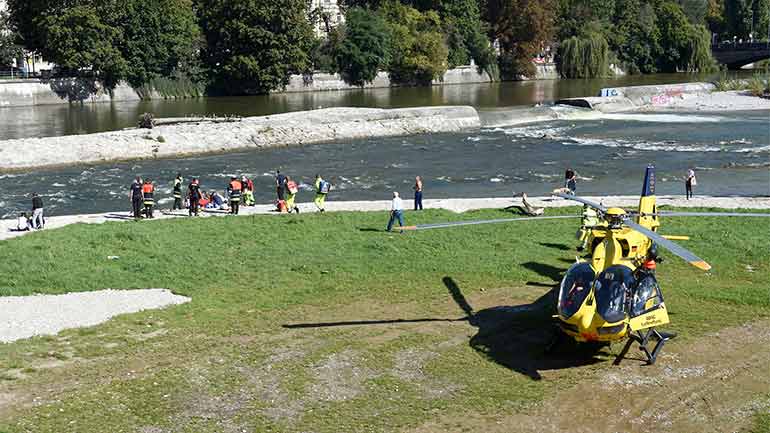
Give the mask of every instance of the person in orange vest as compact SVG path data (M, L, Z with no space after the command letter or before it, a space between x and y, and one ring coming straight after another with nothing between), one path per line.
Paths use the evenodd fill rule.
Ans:
M236 215L239 213L239 206L241 201L242 189L242 184L240 180L236 177L231 177L231 180L229 184L227 189L230 200L230 213Z
M142 188L142 196L146 218L153 218L154 196L154 186L150 179L146 179Z
M296 196L298 192L298 187L295 181L288 176L286 178L286 190L287 194L286 203L286 207L289 214L293 211L297 213L301 212L295 202Z

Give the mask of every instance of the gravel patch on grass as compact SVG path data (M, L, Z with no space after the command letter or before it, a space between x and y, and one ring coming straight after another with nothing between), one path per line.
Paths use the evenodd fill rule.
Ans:
M173 294L167 289L114 290L108 289L94 292L72 293L61 295L45 295L0 297L0 342L6 343L39 335L52 335L66 329L93 326L104 322L117 315L181 304L189 302L190 298Z

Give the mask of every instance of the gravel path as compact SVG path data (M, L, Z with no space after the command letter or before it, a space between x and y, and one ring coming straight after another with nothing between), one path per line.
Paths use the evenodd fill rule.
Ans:
M698 196L686 201L682 196L657 196L658 204L685 208L698 207L729 209L770 209L770 197L720 197ZM464 212L472 210L504 208L513 204L521 204L520 199L501 197L497 198L431 199L424 200L425 208L443 209L455 212ZM46 216L46 230L58 228L77 223L99 224L109 221L133 221L127 211L99 214ZM384 211L390 209L391 201L334 201L333 196L326 206L326 211ZM640 196L611 196L597 197L587 196L583 198L602 203L606 206L637 207ZM578 203L554 197L529 197L532 206L548 208L578 206ZM11 231L16 225L16 219L0 220L0 240L26 235L34 232L19 232ZM240 215L271 214L276 216L291 217L291 215L277 214L273 205L259 205L252 207L241 207ZM156 220L172 218L187 218L187 210L169 214L156 213ZM317 211L313 203L298 203L302 213L309 213ZM203 217L228 216L225 211L203 212Z
M0 297L0 342L6 343L39 335L53 335L65 329L92 326L104 322L117 315L181 304L189 302L190 298L176 295L165 289L123 290L108 290L67 294L61 295L47 295Z

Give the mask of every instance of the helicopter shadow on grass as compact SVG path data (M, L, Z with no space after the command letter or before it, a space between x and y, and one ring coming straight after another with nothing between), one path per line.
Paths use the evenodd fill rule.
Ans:
M467 315L469 323L478 329L477 334L470 339L469 345L492 361L535 380L542 380L541 372L545 370L555 370L589 365L604 361L597 356L597 348L578 346L564 340L552 319L558 294L556 286L532 303L518 306L498 306L478 311L474 311L453 279L445 276L442 281L457 304ZM553 346L559 341L559 346Z

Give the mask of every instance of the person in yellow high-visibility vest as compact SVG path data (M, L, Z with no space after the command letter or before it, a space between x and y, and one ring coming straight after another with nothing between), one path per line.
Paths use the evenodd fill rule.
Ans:
M300 212L299 207L295 204L296 195L298 192L298 187L296 183L288 175L286 178L286 207L288 212L290 213L295 210L296 214Z
M329 192L332 186L322 178L320 174L317 174L315 182L316 196L314 202L320 212L325 212L325 203L326 197Z

